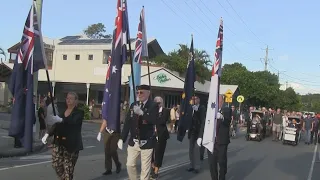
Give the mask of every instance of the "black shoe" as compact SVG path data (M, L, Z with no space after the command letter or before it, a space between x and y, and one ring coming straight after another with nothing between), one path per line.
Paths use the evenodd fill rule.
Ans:
M151 175L151 179L156 180L158 179L159 175L154 173Z
M112 173L112 171L111 170L107 170L107 171L102 174L105 175L111 175Z
M196 169L192 168L188 168L187 171L190 172L194 171Z
M122 165L123 164L119 163L116 168L116 172L118 175L121 171L121 167Z
M195 169L194 169L193 173L198 174L199 172L199 170Z

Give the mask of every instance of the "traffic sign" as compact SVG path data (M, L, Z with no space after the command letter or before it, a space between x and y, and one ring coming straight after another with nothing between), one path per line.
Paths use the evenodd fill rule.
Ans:
M237 97L237 101L240 103L242 103L244 100L244 96L240 95Z
M226 91L228 92L225 93L225 95L227 98L231 98L233 94L233 93L230 89Z
M226 97L225 100L226 103L232 103L232 97Z

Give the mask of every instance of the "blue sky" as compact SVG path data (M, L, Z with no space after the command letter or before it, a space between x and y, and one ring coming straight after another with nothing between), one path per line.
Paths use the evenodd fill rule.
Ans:
M315 93L320 93L320 64L317 60L320 37L316 35L320 30L318 23L320 1L312 0L305 4L303 1L275 0L266 1L248 0L139 0L128 0L128 6L131 37L135 37L137 30L139 14L144 4L146 12L147 36L157 38L164 51L168 52L176 48L178 44L190 44L190 37L193 32L195 47L206 51L213 57L220 16L224 18L224 46L223 63L241 62L250 70L263 70L264 66L261 59L266 55L262 49L269 45L270 49L269 56L270 60L268 69L276 73L279 69L281 83L285 84L286 80L298 92L303 94L308 92ZM116 0L92 0L88 1L70 0L44 0L43 10L42 29L44 36L52 38L58 38L70 35L80 34L88 25L100 22L106 24L107 30L111 33L114 26L114 20L116 13ZM0 47L6 49L20 40L23 26L32 1L28 0L11 0L2 5L0 12L1 21L0 36Z

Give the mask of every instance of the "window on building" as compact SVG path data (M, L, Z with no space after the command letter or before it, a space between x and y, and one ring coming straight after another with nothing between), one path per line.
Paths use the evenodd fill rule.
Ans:
M80 60L80 55L75 55L75 60Z
M45 54L47 59L47 63L48 69L52 69L53 61L53 50L49 49L45 49Z
M67 57L67 55L63 55L63 60L67 60L68 55Z
M171 108L175 105L180 105L181 103L181 95L177 94L176 95L166 94L164 99L165 103L165 107L167 108Z
M104 50L103 53L103 59L102 64L108 64L108 58L111 52L110 50Z
M9 61L10 63L14 63L14 61L15 61L17 57L17 53L10 53L10 57Z
M93 60L93 55L91 54L92 55L88 55L88 60Z

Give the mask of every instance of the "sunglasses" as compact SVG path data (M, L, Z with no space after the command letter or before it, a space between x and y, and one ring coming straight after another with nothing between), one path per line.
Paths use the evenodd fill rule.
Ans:
M141 94L141 95L145 93L141 91L137 91L136 94Z

